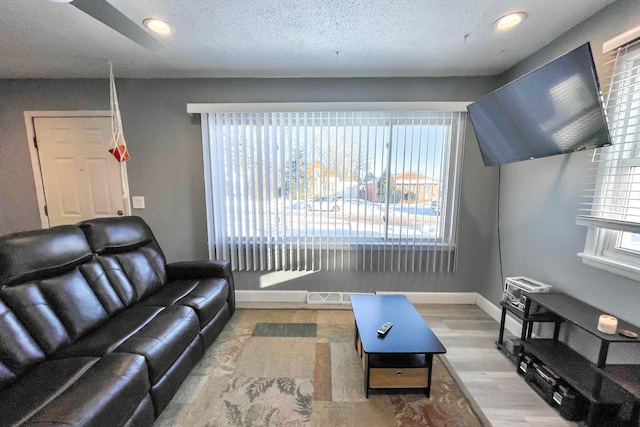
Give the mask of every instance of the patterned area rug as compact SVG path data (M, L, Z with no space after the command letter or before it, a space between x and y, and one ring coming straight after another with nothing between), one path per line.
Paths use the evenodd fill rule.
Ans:
M420 393L400 394L371 394L367 400L364 393L364 372L353 342L354 326L353 313L348 310L238 310L220 336L193 370L170 404L156 422L156 426L288 426L486 426L490 425L444 356L434 357L431 399Z

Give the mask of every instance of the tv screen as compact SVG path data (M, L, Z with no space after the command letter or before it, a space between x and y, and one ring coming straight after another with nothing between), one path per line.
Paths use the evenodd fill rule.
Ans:
M589 42L490 93L467 107L479 144L485 165L490 166L610 145L611 141L602 105L598 80Z

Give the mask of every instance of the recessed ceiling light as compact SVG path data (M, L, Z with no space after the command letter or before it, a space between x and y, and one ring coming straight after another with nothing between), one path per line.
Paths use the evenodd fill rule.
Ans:
M495 28L500 31L505 31L510 29L521 23L525 19L527 15L523 12L514 12L503 16L494 22Z
M156 33L165 35L170 33L171 29L169 25L165 22L159 19L155 18L148 18L143 21L143 25L152 31Z

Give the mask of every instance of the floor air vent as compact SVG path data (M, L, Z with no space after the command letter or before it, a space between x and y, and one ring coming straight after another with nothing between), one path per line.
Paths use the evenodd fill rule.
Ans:
M307 292L307 304L343 304L343 294L340 292Z
M351 304L351 295L360 294L367 294L365 293L359 293L337 292L307 292L307 304Z

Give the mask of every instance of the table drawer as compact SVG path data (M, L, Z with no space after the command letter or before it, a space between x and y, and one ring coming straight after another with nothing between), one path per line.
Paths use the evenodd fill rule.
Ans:
M358 338L357 343L356 345L358 354L360 357L363 368L365 368L365 360L366 354L363 352L362 345L360 338Z
M429 368L370 368L369 388L427 388Z

